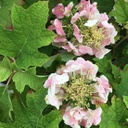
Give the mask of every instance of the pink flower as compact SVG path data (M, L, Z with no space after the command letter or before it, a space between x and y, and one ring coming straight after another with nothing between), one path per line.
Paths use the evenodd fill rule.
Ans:
M100 107L94 110L89 109L86 113L86 116L83 118L86 119L82 121L86 123L83 125L87 128L89 128L93 125L98 125L100 123L101 119L101 117L102 109Z
M102 59L109 51L110 53L110 49L107 49L103 47L99 50L95 49L93 49L94 53L97 58Z
M82 37L83 39L83 35L79 33L81 32L80 31L77 25L73 24L74 31L73 35L75 36L79 43L80 43L83 41Z
M68 17L70 16L71 10L73 6L73 2L70 2L67 6L66 8L65 6L65 10L63 14Z
M44 87L47 88L51 88L51 91L50 91L53 95L59 92L60 89L62 84L63 84L69 80L69 77L67 73L62 73L64 74L59 75L55 73L52 73L48 78L44 84Z
M44 84L44 88L48 88L48 94L47 94L45 99L47 104L49 104L57 108L58 109L62 108L63 110L63 119L65 123L73 128L80 128L80 126L85 126L83 127L89 128L93 125L97 125L100 123L102 110L99 106L99 108L95 107L101 104L101 103L105 103L107 102L109 93L112 92L108 79L103 75L99 76L101 77L96 77L97 71L98 73L98 66L89 61L85 61L83 58L79 57L75 60L69 60L66 64L65 66L61 66L57 69L56 73L52 73L48 78ZM91 109L92 105L96 108L95 110Z
M80 2L76 7L78 10L79 8L79 12L84 11L86 11L86 17L88 18L92 15L98 12L97 6L96 8L97 3L92 3L91 5L90 1L82 0Z
M117 34L117 33L114 27L111 23L108 23L109 18L106 13L100 13L97 8L97 4L96 3L92 3L91 5L90 1L82 0L81 0L79 4L75 6L74 5L74 9L71 8L73 8L73 4L72 2L70 3L65 7L61 4L57 5L53 11L57 18L53 21L50 23L53 24L49 26L49 30L55 30L57 34L57 37L55 37L54 42L53 44L56 46L61 47L69 52L73 52L76 56L80 56L86 54L93 55L98 58L101 59L109 52L111 51L105 47L109 45L115 43L115 41L114 39ZM60 8L58 7L62 8L63 11L57 12L59 13L55 12ZM73 10L76 9L76 12ZM62 14L61 15L61 16L58 15ZM61 19L59 18L62 17Z
M77 12L72 16L71 20L71 24L73 24L81 17L85 15L85 11L80 11L82 12Z
M64 49L68 51L69 52L71 52L73 50L77 53L78 52L76 48L72 43L68 41L67 44L67 45L61 47Z
M59 106L62 105L62 101L64 96L64 92L61 87L62 85L62 84L66 83L69 79L69 78L68 74L64 73L60 75L56 74L57 73L52 73L48 78L44 84L44 87L47 88L48 88L48 94L45 99L46 99L46 103L56 107L58 110L59 108Z
M78 107L72 108L70 106L68 107L67 107L63 116L63 121L64 119L65 124L69 125L73 128L80 128L80 123L85 115L86 115L86 110L85 112L82 108Z
M101 120L101 116L102 110L101 108L98 108L94 110L89 109L87 110L79 107L71 108L70 106L68 107L67 107L63 116L64 123L72 127L73 128L80 128L80 125L85 126L87 128L89 128L93 125L97 125L99 124Z
M64 95L64 91L61 89L57 92L59 93L54 94L53 95L51 91L52 91L49 87L48 92L48 93L45 98L46 103L56 107L58 110L59 108L62 104L63 99Z
M56 19L55 19L53 23L55 29L58 35L63 36L65 35L65 33L62 27L62 22L60 20Z
M63 14L65 10L65 8L61 3L59 4L54 8L53 7L52 12L55 16L56 15L57 18L63 18L64 16L64 14Z
M96 65L89 61L85 61L83 58L79 57L80 58L76 58L78 59L74 61L75 60L71 60L66 63L66 67L64 71L64 72L71 73L69 72L74 72L78 73L82 75L84 75L89 79L95 79L97 71L98 71L98 69L97 65Z
M82 45L84 46L79 46L78 48L78 52L74 52L75 55L79 56L85 54L89 53L88 54L90 55L94 55L94 53L92 49L93 48L91 48L87 46L86 46Z
M56 7L52 9L52 13L58 18L60 19L64 17L65 16L69 17L71 12L71 10L73 6L73 2L70 2L66 7L62 6L64 5L62 4L61 3L56 6Z
M56 73L52 73L52 75L51 73L46 81L45 80L44 87L47 88L51 87L51 86L54 82L54 78L56 75Z
M78 12L76 13L75 14L71 19L71 23L73 24L80 18L80 14Z
M114 26L106 21L102 21L101 24L101 25L104 29L105 27L104 34L107 38L107 39L111 39L105 44L108 45L111 43L114 44L115 43L114 38L117 34L117 30L116 32ZM105 45L104 44L104 46L105 46Z
M62 42L66 42L67 40L65 36L57 36L54 38L54 42L58 43Z
M108 83L108 79L103 75L99 78L97 78L97 84L96 82L95 87L97 91L96 95L95 93L92 99L92 103L94 104L105 103L107 102L109 93L113 92L112 91L112 88L110 88L110 84Z

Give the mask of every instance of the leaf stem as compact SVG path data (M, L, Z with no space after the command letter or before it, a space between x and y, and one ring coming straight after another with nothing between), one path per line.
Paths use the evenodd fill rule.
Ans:
M126 35L123 39L119 41L115 47L116 49L118 45L119 46L124 40L128 38L128 35Z
M118 42L115 46L113 50L113 57L115 55L115 51L118 46L125 40L128 38L128 35L124 36L126 37L122 37L124 38Z
M6 89L7 89L10 82L11 82L12 78L16 71L13 71L8 79L7 84L6 82L5 88L3 92L3 95L5 93Z

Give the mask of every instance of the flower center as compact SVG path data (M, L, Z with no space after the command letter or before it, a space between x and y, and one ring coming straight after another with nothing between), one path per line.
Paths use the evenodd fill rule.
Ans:
M95 48L99 48L100 47L101 41L102 41L106 38L105 37L103 34L103 29L102 28L98 28L98 27L99 26L95 25L91 27L88 27L84 26L84 29L80 32L84 35L83 39L83 43L82 44Z
M69 82L70 83L68 83L62 87L66 90L64 91L66 91L64 99L71 105L74 107L79 106L88 108L89 106L90 108L90 103L92 95L95 91L94 84L90 83L90 82L88 83L85 79L84 77L79 76L75 77L77 76L73 76Z

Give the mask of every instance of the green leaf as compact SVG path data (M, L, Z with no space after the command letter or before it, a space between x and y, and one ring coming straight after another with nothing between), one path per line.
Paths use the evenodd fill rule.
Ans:
M120 71L119 67L117 67L113 64L112 63L110 64L112 69L112 73L114 76L114 80L115 78L116 82L120 82L121 78L120 77Z
M118 98L116 98L115 95L112 99L112 104L113 105L109 106L106 104L102 106L102 110L103 110L101 118L100 128L127 128L127 127L123 121L122 120L123 118L127 118L128 116L128 111L125 107L122 101Z
M27 107L26 107L22 104L19 102L17 98L14 99L13 104L14 112L15 116L15 120L14 122L9 124L11 126L8 128L41 128L43 127L39 126L39 122L42 115L42 112L43 110L46 106L44 98L46 94L46 91L41 88L40 90L35 93L29 94L27 96Z
M99 70L98 70L101 74L106 76L109 80L109 81L113 81L113 76L111 72L112 72L111 63L111 61L105 57L102 59L95 58L92 60L96 61L96 65L98 66Z
M116 22L124 24L128 21L128 2L127 2L124 0L117 0L115 4L114 9L111 11L110 15L115 17L116 21Z
M61 113L57 110L55 110L51 112L50 113L43 117L42 118L42 128L58 128L58 125L59 123L62 119Z
M0 122L0 128L13 128L8 124L4 123Z
M7 56L14 57L16 58L16 63L19 67L23 68L27 68L30 66L40 66L48 60L48 56L39 52L38 49L38 48L49 45L52 41L54 37L54 33L46 29L45 25L46 25L48 14L48 2L44 1L45 2L39 2L34 4L30 7L28 9L24 9L21 7L15 5L12 9L12 22L14 29L13 31L4 30L1 26L0 29L0 54Z
M73 1L69 0L62 0L62 3L66 6L71 2L75 3L73 4L75 5L79 3L79 0L71 0Z
M50 67L54 61L58 58L58 54L56 55L55 55L49 58L49 60L45 63L44 63L43 67L46 68Z
M14 3L17 4L21 4L21 1L20 3L21 0L7 0L9 1L5 0L0 0L0 18L1 16L0 20L0 24L2 24L2 26L7 27L7 26L10 27L11 25L11 16L10 15L12 7Z
M123 96L123 100L128 110L128 96Z
M75 56L74 54L67 52L62 52L61 54L60 52L61 60L65 62L66 62L73 59Z
M38 0L24 0L25 2L26 3L22 6L28 7L32 5L34 3L40 1Z
M12 103L11 102L9 93L8 89L4 86L0 86L0 93L1 91L0 96L0 121L5 122L10 122L10 118L12 121L11 111L13 111Z
M115 2L113 1L115 0L92 0L93 2L97 2L97 5L98 9L101 13L105 12L108 13L112 10Z
M31 68L25 71L20 70L15 73L17 74L14 74L13 79L13 80L15 83L16 89L21 93L22 93L26 85L27 85L33 89L36 90L40 88L38 87L41 87L44 80L42 77L38 77L36 74L36 69L35 68Z
M128 96L128 66L127 64L121 72L120 71L121 75L121 82L112 86L115 88L117 95L121 98L123 98L123 95Z
M14 107L15 121L12 123L7 123L7 126L4 124L3 124L5 128L57 128L57 126L59 123L61 119L61 115L60 114L57 110L50 113L44 116L43 117L42 112L46 106L44 97L45 97L47 91L42 88L40 90L35 93L29 94L27 96L27 107L23 106L18 100L19 99L15 99L13 102ZM7 127L8 125L10 127Z
M1 83L2 82L7 80L7 79L11 74L12 73L10 61L5 57L0 63L0 75L1 73L0 78Z

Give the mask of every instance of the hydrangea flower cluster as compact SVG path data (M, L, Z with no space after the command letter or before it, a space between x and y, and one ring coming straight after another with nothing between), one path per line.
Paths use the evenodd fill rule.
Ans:
M51 21L51 25L49 26L49 30L55 31L57 35L54 39L54 45L61 47L69 52L73 52L74 54L78 56L86 54L93 55L94 55L98 58L103 58L105 54L106 54L111 50L104 47L114 43L114 38L117 34L117 33L114 27L111 23L107 23L109 19L106 13L99 13L96 3L91 4L90 1L82 0L81 1L78 5L74 6L73 2L69 3L65 8L61 3L56 6L52 11L53 13L56 17L55 19Z
M48 93L45 99L47 104L54 106L58 109L64 109L63 118L65 124L69 125L73 128L80 128L80 125L86 127L84 128L89 128L93 125L97 125L100 123L102 110L100 107L96 107L96 106L100 106L100 104L105 103L107 102L109 93L113 91L112 90L110 86L107 78L103 75L99 77L95 76L97 75L98 68L97 65L96 65L89 61L85 61L83 58L79 57L75 60L69 60L66 64L66 65L60 68L55 72L57 73L52 73L48 78L44 84L44 88L48 88ZM93 105L93 109L91 108Z

